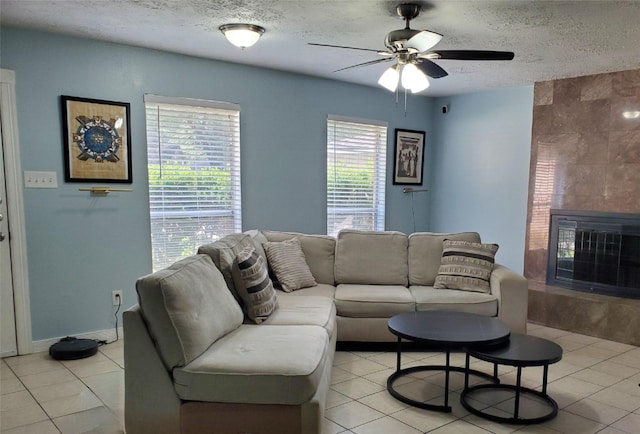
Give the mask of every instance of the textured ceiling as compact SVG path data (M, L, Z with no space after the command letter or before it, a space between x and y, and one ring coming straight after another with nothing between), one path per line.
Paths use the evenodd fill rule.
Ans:
M204 57L289 71L374 86L387 63L335 73L336 69L378 58L375 53L309 46L308 42L352 46L373 49L384 49L384 36L390 31L403 27L403 20L394 13L398 1L362 0L52 0L0 0L0 23ZM438 96L530 84L537 81L640 68L640 1L433 0L416 2L423 5L422 13L410 23L413 29L429 29L444 35L437 49L481 49L514 51L515 59L509 62L436 61L451 74L433 82L423 95ZM228 43L218 29L222 23L245 22L263 26L267 31L255 46L242 51Z

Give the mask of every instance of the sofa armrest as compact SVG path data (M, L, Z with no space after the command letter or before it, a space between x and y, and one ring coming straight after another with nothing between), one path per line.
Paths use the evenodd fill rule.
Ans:
M169 434L180 432L180 401L175 390L170 374L165 367L150 336L138 305L123 312L125 375L125 429L128 434L146 433Z
M511 328L511 331L517 333L526 333L528 306L528 282L523 276L500 264L495 264L490 279L490 283L491 293L497 297L499 302L498 311L498 317Z

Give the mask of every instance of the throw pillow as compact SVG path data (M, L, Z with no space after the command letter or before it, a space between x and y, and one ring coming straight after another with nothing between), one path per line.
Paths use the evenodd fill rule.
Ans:
M483 244L464 241L444 240L441 264L434 282L434 288L443 289L447 288L486 293L490 293L489 279L493 268L495 255L499 246L495 244Z
M310 270L301 247L301 242L296 238L280 242L268 242L264 244L268 262L277 280L283 291L288 292L307 287L318 286Z
M257 253L253 247L247 247L238 254L236 259L240 276L239 282L237 282L236 287L244 303L245 310L249 318L258 324L262 323L277 307L277 297L271 280L268 275L268 271L264 258Z

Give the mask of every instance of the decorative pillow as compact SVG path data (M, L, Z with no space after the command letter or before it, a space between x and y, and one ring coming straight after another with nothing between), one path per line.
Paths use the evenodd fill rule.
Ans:
M314 278L318 284L322 284L335 285L335 277L334 273L335 263L336 238L324 235L313 235L290 232L286 232L262 230L261 233L265 238L263 242L279 242L288 240L296 237L300 242L305 259Z
M309 268L299 240L296 238L280 242L270 242L264 243L265 250L268 262L275 276L283 291L288 292L307 287L318 286Z
M455 289L478 292L490 293L489 279L494 265L494 258L499 246L495 244L483 244L464 241L444 240L443 245L443 252L440 266L433 287L440 289Z
M212 243L203 245L198 248L198 254L206 254L211 257L214 264L221 272L225 280L230 291L241 306L243 302L235 286L237 280L237 264L236 257L245 247L256 247L251 236L245 233L234 233L226 236Z
M268 275L268 270L264 258L258 254L254 248L247 247L238 254L236 259L239 270L240 277L236 283L236 287L244 303L245 310L249 318L258 324L262 323L277 307L277 297L271 280Z

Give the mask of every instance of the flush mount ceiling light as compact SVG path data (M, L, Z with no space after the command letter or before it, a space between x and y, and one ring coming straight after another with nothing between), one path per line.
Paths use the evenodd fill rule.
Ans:
M225 35L229 42L238 47L243 49L254 45L265 31L263 27L251 24L226 24L219 27L220 31Z

